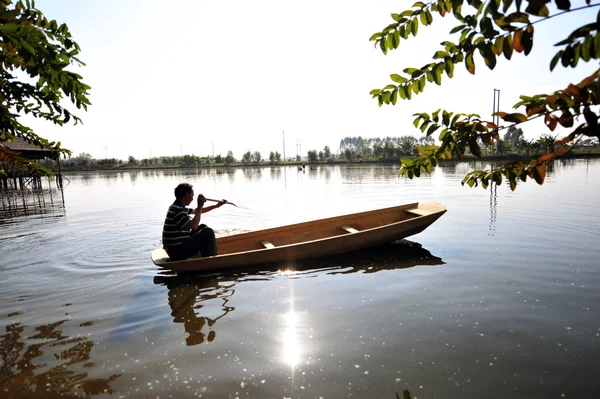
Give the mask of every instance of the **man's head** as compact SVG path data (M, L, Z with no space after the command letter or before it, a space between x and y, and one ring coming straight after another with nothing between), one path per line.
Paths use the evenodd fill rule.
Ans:
M194 197L194 193L192 184L187 183L181 183L175 188L174 192L177 199L185 205L189 205L193 201Z

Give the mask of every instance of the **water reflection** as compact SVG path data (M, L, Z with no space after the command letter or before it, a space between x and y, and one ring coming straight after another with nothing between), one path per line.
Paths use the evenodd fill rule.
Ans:
M279 167L271 167L270 170L271 179L275 181L277 181L281 180L281 174L282 176L281 169L283 168Z
M262 179L262 168L260 167L245 167L247 168L242 168L242 171L245 179L252 181L258 181Z
M272 280L283 275L288 276L290 280L300 278L317 277L321 274L336 275L355 273L373 273L384 270L395 270L427 265L440 265L445 264L442 259L433 255L419 244L408 240L401 240L396 242L356 252L297 262L282 269L275 266L259 266L210 274L172 274L164 272L154 278L154 284L165 285L168 289L168 301L174 323L182 324L187 335L186 344L192 346L207 342L211 342L217 337L216 322L236 309L227 304L235 292L235 285L249 281ZM284 315L285 322L284 341L284 361L292 367L298 362L299 356L295 327L298 323L297 316L294 310L293 291L291 292L289 312Z
M497 213L497 186L495 183L491 183L489 187L490 189L490 220L488 236L494 236L495 234L496 226L495 228Z
M0 225L12 223L16 223L17 219L34 216L45 218L63 217L65 214L64 195L62 189L42 189L40 190L16 190L0 191Z
M230 296L234 294L235 281L220 281L215 277L182 278L157 276L154 280L155 284L165 284L168 288L168 301L174 323L183 323L185 331L188 335L185 342L189 346L197 345L206 341L211 342L216 338L216 331L212 328L216 322L235 309L227 305ZM198 315L197 310L201 315L206 304L218 299L220 308L217 315L213 317Z
M27 332L31 330L18 322L6 326L4 335L0 336L0 397L5 398L32 398L63 397L79 398L85 396L114 393L110 385L121 376L116 373L107 378L91 378L88 371L96 365L90 360L94 342L81 334L76 337L70 337L62 331L67 328L67 319L55 322L34 327L32 334ZM17 317L23 313L15 312L8 317ZM93 323L83 323L78 327L85 328ZM28 345L24 342L37 342Z

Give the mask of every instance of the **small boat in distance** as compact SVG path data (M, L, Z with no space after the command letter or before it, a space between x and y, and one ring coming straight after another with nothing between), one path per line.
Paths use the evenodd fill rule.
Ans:
M322 219L217 238L218 255L207 257L193 257L179 261L171 261L164 249L160 248L153 251L151 255L153 263L162 268L177 272L194 272L273 263L292 264L297 260L349 252L401 239L421 232L446 212L446 207L436 202L419 202L398 206Z

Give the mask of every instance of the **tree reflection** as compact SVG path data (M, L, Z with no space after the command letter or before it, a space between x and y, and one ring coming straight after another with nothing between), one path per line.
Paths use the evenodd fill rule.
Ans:
M85 337L70 338L64 334L62 328L68 320L64 320L40 326L34 328L35 333L31 336L26 336L26 326L16 323L7 326L5 334L0 337L0 398L36 398L61 397L74 398L89 397L100 394L113 394L110 383L118 379L120 375L112 375L108 378L89 378L88 372L80 370L93 367L94 363L90 361L94 342ZM92 323L84 323L79 327L84 327ZM27 342L40 342L44 342L27 344Z
M182 323L187 334L186 345L191 346L213 341L217 335L215 327L216 322L236 309L227 305L235 291L235 285L251 278L254 282L258 279L271 280L283 273L297 272L316 273L325 273L331 275L357 273L373 273L383 270L394 270L426 265L440 265L445 264L442 259L433 255L418 243L407 240L402 240L395 242L351 253L301 261L292 264L280 265L262 265L235 270L228 270L210 274L187 273L177 274L166 272L153 278L155 284L165 285L168 289L168 301L174 323ZM216 316L208 316L209 308L213 309L216 300L218 310Z

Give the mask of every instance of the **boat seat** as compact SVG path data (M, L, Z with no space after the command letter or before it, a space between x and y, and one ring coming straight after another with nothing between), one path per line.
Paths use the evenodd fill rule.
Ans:
M340 228L350 233L356 233L360 232L358 230L351 227L347 225L341 225Z
M431 214L432 212L429 211L424 209L421 209L417 207L413 208L405 209L406 212L419 216L426 216Z
M275 247L271 242L267 240L263 240L262 242L261 240L261 243L264 247L268 249L275 248Z

